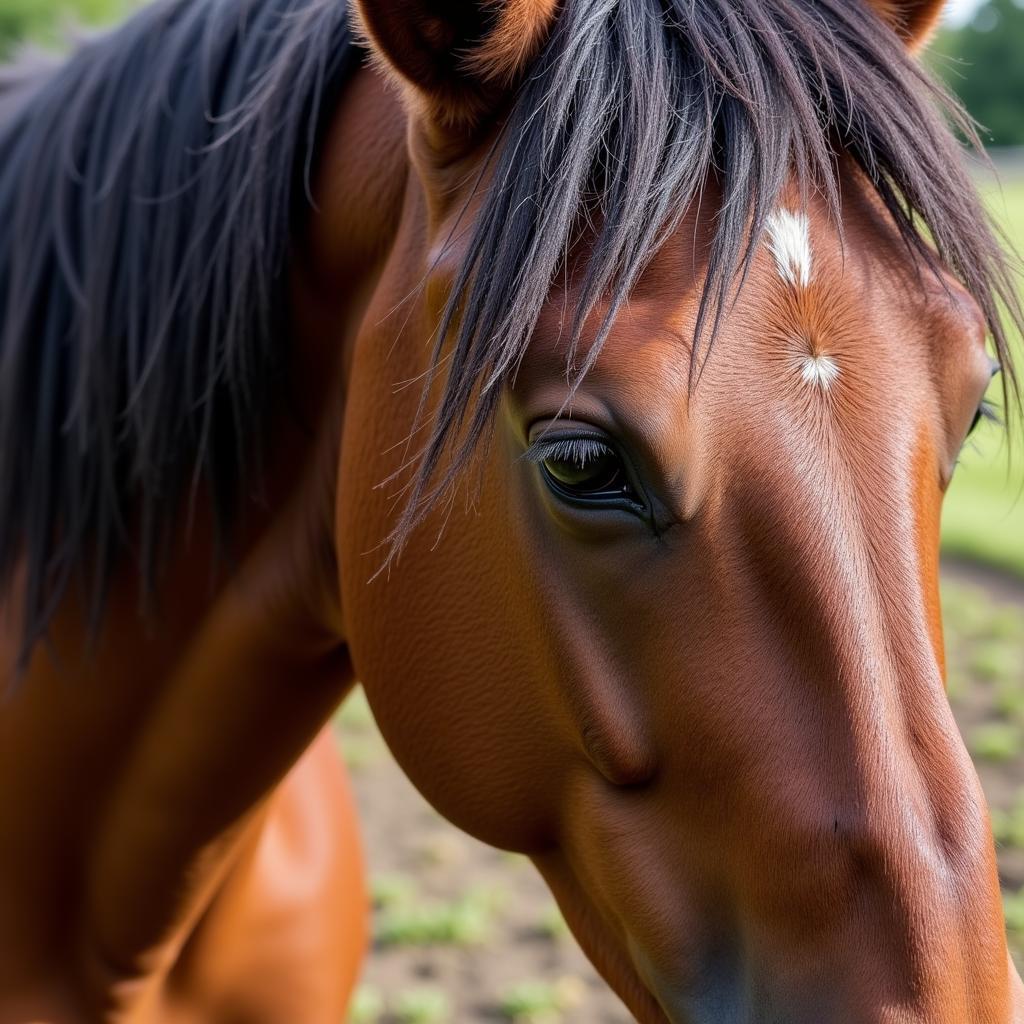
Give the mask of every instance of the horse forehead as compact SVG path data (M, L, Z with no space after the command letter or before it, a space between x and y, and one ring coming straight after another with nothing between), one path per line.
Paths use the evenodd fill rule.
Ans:
M716 344L728 349L729 339L746 334L758 343L765 339L765 327L794 334L804 329L820 338L875 334L875 342L924 349L924 355L943 357L950 348L968 339L981 346L988 330L980 306L950 272L928 266L910 250L879 203L852 186L843 200L843 225L838 225L820 196L802 200L795 190L785 191L767 217L749 265L739 273ZM704 279L709 238L703 226L689 219L669 237L642 275L631 299L632 310L660 310L663 328L683 338L686 359ZM863 344L848 355L876 358L877 346ZM646 315L649 331L657 318Z
M785 189L767 219L749 267L740 277L720 328L709 347L704 335L707 385L690 392L691 355L713 225L706 203L689 211L643 271L591 372L593 383L647 391L649 403L657 393L687 402L692 394L707 394L719 370L745 390L755 378L768 390L774 377L761 375L765 365L786 361L804 389L830 390L846 372L855 370L860 389L871 386L861 400L885 402L900 376L904 385L928 370L940 377L941 365L968 343L982 351L987 327L979 306L952 275L917 264L884 209L855 182L848 182L843 198L843 224L839 227L821 196L802 200L796 188ZM540 369L564 373L565 312L574 306L571 291L552 293L539 322L528 362Z

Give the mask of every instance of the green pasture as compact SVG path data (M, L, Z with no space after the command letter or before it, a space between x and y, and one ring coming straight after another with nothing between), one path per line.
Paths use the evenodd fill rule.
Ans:
M0 58L7 56L23 39L31 39L43 45L59 45L69 30L83 25L87 27L108 24L127 14L134 7L138 7L143 0L0 0Z
M1002 567L1024 577L1024 430L1021 415L1009 415L1010 432L1002 424L982 423L964 450L946 500L943 517L943 544L947 551ZM1024 172L996 184L987 181L983 186L989 206L1012 246L1019 252L1024 250ZM1024 385L1024 339L1015 334L1013 341L1019 374ZM1000 386L997 380L990 393L994 403L1002 404Z

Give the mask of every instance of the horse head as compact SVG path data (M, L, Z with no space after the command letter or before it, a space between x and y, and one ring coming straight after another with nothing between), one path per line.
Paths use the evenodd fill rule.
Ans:
M994 851L984 798L947 702L937 579L941 499L994 369L985 338L1005 357L995 295L1006 286L978 203L913 53L936 21L938 2L711 3L513 0L452 5L362 0L364 36L403 96L410 167L397 234L353 354L337 528L347 642L385 736L409 776L445 816L487 842L531 855L591 959L642 1021L1004 1022L1022 1019L1020 983L1007 953Z

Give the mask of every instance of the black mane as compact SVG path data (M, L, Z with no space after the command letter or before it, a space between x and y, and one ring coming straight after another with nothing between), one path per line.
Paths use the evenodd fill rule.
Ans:
M302 205L322 112L331 113L333 96L360 57L351 42L345 0L160 0L113 33L88 43L65 64L21 90L1 96L7 116L0 132L0 588L7 592L20 566L26 572L24 607L26 650L45 629L57 602L76 576L97 615L114 558L130 551L148 578L188 488L202 481L210 490L225 522L257 448L258 424L287 345L286 255Z

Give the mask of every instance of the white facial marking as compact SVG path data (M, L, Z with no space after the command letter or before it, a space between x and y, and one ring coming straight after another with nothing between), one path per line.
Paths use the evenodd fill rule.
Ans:
M771 213L766 220L768 245L780 274L787 283L794 287L807 287L811 280L812 268L812 253L809 234L809 222L806 215L779 208Z
M830 356L823 354L809 355L800 357L799 362L801 377L805 383L819 387L827 391L838 377L840 372L838 364Z
M813 259L810 237L809 220L806 214L791 211L780 207L768 216L765 225L767 244L782 280L793 289L806 289L811 282ZM816 350L816 344L801 341L801 348L806 344L809 350L797 356L796 365L802 381L806 384L828 391L841 373L835 358Z

